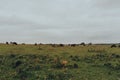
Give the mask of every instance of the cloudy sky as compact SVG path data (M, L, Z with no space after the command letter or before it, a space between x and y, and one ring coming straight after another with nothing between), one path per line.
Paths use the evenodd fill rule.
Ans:
M111 42L120 42L120 0L0 0L0 42L13 41L31 43L37 42L48 43L73 43L90 42L96 43Z

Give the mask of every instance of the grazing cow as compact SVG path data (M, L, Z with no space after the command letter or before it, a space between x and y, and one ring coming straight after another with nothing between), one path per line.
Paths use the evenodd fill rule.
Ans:
M37 46L37 43L33 44L36 46Z
M120 45L117 46L120 48Z
M64 69L68 63L69 62L65 60L64 59L61 63L63 67Z
M72 44L69 46L74 47L76 46L76 44Z
M80 45L86 46L86 45L83 41Z
M10 44L17 45L17 42L10 42Z
M88 43L88 45L92 45L92 43Z
M111 44L111 48L116 47L117 47L114 43L112 46Z
M6 42L7 46L9 43L10 42Z
M64 47L64 44L59 44L59 47Z

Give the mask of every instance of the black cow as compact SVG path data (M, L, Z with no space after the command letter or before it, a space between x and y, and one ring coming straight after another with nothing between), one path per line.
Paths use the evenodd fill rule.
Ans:
M114 43L112 46L111 44L111 48L116 47L117 47Z
M10 44L17 45L18 45L17 42L10 42Z
M7 45L9 45L9 42L6 42Z
M72 44L69 46L74 47L76 46L76 44Z
M64 44L59 44L59 47L64 47Z
M86 45L83 41L80 45L86 46Z

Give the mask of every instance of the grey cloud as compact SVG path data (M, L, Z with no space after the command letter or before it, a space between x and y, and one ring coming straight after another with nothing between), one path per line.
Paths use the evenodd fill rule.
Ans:
M105 9L109 9L120 8L120 4L119 6L120 2L120 0L92 0L94 5L100 8L100 7Z
M0 0L0 41L13 40L20 42L43 42L48 43L46 42L67 43L78 43L83 41L90 42L107 42L107 41L111 42L115 42L119 40L119 30L120 22L119 24L120 18L120 7L119 5L120 1L118 0L42 0L10 0L12 1L4 0Z

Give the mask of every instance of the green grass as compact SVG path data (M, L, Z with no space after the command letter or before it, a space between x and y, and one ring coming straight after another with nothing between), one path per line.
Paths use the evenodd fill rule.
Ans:
M110 45L99 45L83 46L69 47L71 46L59 47L53 47L49 45L40 45L36 46L32 45L10 45L0 44L0 80L120 80L120 48L110 48ZM64 69L61 63L64 60L68 61L68 62ZM57 62L54 62L54 59L57 58ZM75 68L75 63L78 66L76 67Z

